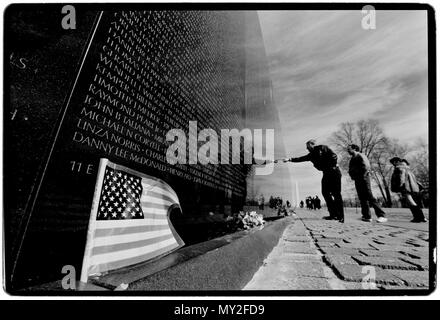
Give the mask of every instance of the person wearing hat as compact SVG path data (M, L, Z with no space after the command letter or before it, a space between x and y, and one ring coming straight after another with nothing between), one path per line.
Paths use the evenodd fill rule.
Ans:
M322 180L321 182L322 194L326 202L329 213L329 216L323 218L329 220L337 220L342 223L344 222L344 213L343 202L341 194L341 172L337 164L337 156L327 145L316 145L316 140L310 140L306 142L306 147L309 152L308 154L301 157L283 159L283 162L300 162L311 161L316 169L323 172Z
M409 166L409 162L405 159L402 159L398 157L393 157L390 161L394 168L391 178L391 191L396 193L400 193L405 200L406 200L413 215L413 219L411 222L419 223L420 222L427 222L427 221L422 210L413 199L413 195L420 192L420 183L416 179Z
M360 152L359 146L352 144L347 147L347 151L351 156L349 164L349 174L352 180L354 180L357 193L361 204L362 220L370 223L372 220L370 212L370 206L373 208L377 217L377 222L381 223L386 222L385 213L379 205L372 192L371 187L370 171L371 167L370 163L366 155Z

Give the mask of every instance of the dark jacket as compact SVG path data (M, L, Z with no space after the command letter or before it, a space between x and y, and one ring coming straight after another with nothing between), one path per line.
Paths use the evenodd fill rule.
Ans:
M290 159L291 162L300 162L311 161L316 169L323 171L327 171L336 167L337 165L337 156L328 146L324 145L316 145L310 153L304 156Z
M359 152L351 157L349 164L349 173L350 177L354 180L365 179L366 175L370 170L371 166L369 161L367 157L363 154Z

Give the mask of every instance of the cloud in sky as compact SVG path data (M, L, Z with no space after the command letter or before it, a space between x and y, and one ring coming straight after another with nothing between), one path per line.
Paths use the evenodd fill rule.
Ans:
M377 28L373 30L365 30L361 28L362 11L260 11L259 16L272 79L275 104L279 112L286 153L291 156L306 154L305 141L314 138L323 144L342 122L373 118L379 120L386 133L391 137L406 142L412 142L421 137L427 140L428 130L427 15L425 11L376 11ZM300 186L300 194L302 198L310 194L320 194L320 182L321 174L312 167L311 163L285 165L295 167L290 171Z

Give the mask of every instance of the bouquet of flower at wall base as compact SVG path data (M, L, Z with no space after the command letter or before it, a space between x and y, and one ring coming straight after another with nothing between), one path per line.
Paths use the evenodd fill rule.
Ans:
M239 217L241 217L242 222L245 229L253 228L254 227L263 225L265 222L262 214L257 214L255 210L250 212L240 212Z
M235 214L231 216L226 217L225 221L227 222L230 227L230 228L243 229L247 230L248 229L255 227L264 225L265 222L262 214L257 214L256 211L249 212L240 211L240 212Z

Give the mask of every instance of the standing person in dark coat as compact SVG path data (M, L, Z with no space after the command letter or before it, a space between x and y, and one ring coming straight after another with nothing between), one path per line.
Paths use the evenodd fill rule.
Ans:
M317 205L316 198L312 197L311 200L312 206L314 211L315 210L317 209Z
M341 172L337 164L337 156L327 145L316 145L315 140L310 140L306 142L306 147L310 154L301 157L284 159L283 162L300 162L311 161L316 169L323 172L322 183L321 181L322 194L326 202L328 210L330 215L323 219L332 220L339 220L342 224L344 221L344 213L343 202L341 194Z
M377 222L381 223L386 222L385 213L379 205L372 193L371 186L370 173L371 166L367 156L360 152L359 146L352 144L347 147L347 151L352 157L349 164L349 174L353 181L354 180L356 189L361 205L362 221L371 222L372 220L370 212L370 206L373 208L377 217Z
M319 195L316 195L314 201L315 199L315 208L319 210L321 209L321 201L318 196Z

